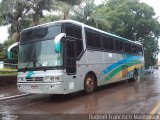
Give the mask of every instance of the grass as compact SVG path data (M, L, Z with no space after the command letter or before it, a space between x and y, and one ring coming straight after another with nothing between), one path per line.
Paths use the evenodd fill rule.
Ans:
M17 69L3 68L5 69L0 69L0 76L16 76L17 74Z

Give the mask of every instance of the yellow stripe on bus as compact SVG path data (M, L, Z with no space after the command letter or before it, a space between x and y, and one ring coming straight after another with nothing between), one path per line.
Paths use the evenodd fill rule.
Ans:
M125 73L126 70L128 72L126 74L131 71L135 69L135 68L139 68L143 65L139 64L136 64L138 65L131 66L127 68L124 69L116 74L113 78L113 79L117 79L122 78L122 73Z

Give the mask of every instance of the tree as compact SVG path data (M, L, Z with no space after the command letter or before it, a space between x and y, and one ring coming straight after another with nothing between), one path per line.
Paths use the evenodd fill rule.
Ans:
M24 20L24 16L25 16L27 12L27 8L25 4L26 3L24 3L20 0L2 0L0 3L0 14L1 22L0 24L3 25L11 24L10 34L11 36L14 32L18 33L22 30L20 26L20 23L22 26L21 22Z
M3 49L1 52L1 59L3 59L7 60L7 55L6 51L8 46L12 44L13 42L18 41L19 41L20 37L19 38L20 34L19 34L22 30L31 26L38 25L41 21L41 23L48 22L60 19L60 17L58 16L47 16L45 19L42 11L61 10L56 8L58 8L56 3L59 3L55 0L1 0L0 5L0 25L6 25L10 24L11 26L9 30L10 35L8 41L6 41L3 45ZM60 0L58 1L65 2L63 5L63 6L68 4L73 6L77 4L80 4L82 0L71 0L63 1L65 0ZM65 18L64 16L65 19L68 13L69 12L65 13L65 9L63 9L64 14ZM18 60L14 60L15 63ZM61 7L60 5L59 9ZM16 51L13 52L16 53Z
M37 25L39 24L39 20L42 16L43 18L43 10L51 11L49 10L52 9L53 0L2 0L0 3L0 19L1 25L11 24L11 27L9 31L11 36L15 33L19 36L19 34L23 29L28 27L31 26ZM19 37L18 38L17 36L17 42L19 39ZM31 24L32 22L32 25Z
M7 54L7 50L10 45L16 42L16 41L10 38L8 40L4 42L2 46L3 46L3 48L1 54L1 60L2 60L7 63L17 63L18 61L18 57L17 52L18 54L18 48L13 49L12 51L13 59L11 60L8 59Z
M151 38L146 38L144 41L143 46L144 44L144 48L145 54L144 52L145 60L145 66L152 66L156 64L158 57L157 59L158 55L157 57L159 50L158 41L154 39L156 38L152 37L149 37Z
M2 61L2 51L3 47L1 43L0 44L0 61Z
M55 21L59 20L61 17L62 16L56 15L46 15L46 16L40 19L40 24L42 24Z
M44 10L49 11L52 9L54 9L54 0L27 0L26 3L26 4L28 8L29 13L31 14L33 22L33 27L35 25L39 25L39 22L40 18L44 17L43 14L43 12Z
M71 5L77 5L81 4L84 0L56 0L58 1L65 2Z
M121 36L129 39L138 41L142 43L144 47L145 53L145 59L146 61L150 61L152 58L152 61L156 61L158 53L158 49L159 50L157 45L158 41L158 37L160 36L160 25L156 18L154 18L155 13L153 8L148 5L144 3L140 3L139 0L108 0L105 4L96 9L95 13L100 13L103 15L103 19L108 20L111 25L111 28L109 29L105 29L106 31L110 31L110 32ZM150 62L145 65L154 65ZM148 56L151 56L149 59ZM150 48L151 46L151 50Z
M99 13L101 12L97 12L95 13L96 8L97 10L97 5L96 7L95 2L94 0L85 0L85 5L83 4L84 5L79 5L74 8L73 11L74 15L73 13L72 19L82 22L86 24L97 28L104 29L110 28L110 24L107 20L103 18L103 14Z
M72 9L76 6L81 4L84 0L56 0L55 4L57 4L54 6L58 6L54 8L58 9L56 10L62 12L63 16L62 14L62 19L64 20L68 19L70 15L70 11L72 11Z

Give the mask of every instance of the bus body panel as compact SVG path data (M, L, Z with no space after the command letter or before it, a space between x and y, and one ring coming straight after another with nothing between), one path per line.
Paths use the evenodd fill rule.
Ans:
M124 52L119 52L107 51L99 49L88 49L86 43L86 41L85 28L89 28L95 30L99 32L102 32L102 34L106 34L111 35L110 33L106 33L102 31L92 27L85 25L81 23L68 20L64 21L60 21L56 23L72 23L73 25L77 25L81 27L82 27L82 32L83 50L82 54L80 58L76 60L76 63L77 71L75 75L67 75L66 70L65 68L60 70L48 70L46 69L45 71L41 70L40 71L36 70L34 71L18 72L18 79L20 78L24 78L24 79L28 78L37 79L44 79L44 77L57 77L60 79L54 81L48 82L44 82L44 80L35 81L35 80L31 81L27 81L19 82L17 83L19 91L27 93L35 93L56 94L65 94L72 93L77 91L84 90L84 81L87 74L92 71L96 76L97 78L97 86L99 86L119 81L129 79L133 77L134 70L137 69L140 76L143 75L144 63L144 57L139 55L128 54ZM114 37L118 38L122 38L117 36L113 35L111 36ZM140 45L138 43L134 42L132 42L138 45ZM47 26L50 26L48 22ZM52 26L55 23L51 23ZM125 41L129 41L126 38Z
M53 76L59 77L59 81L55 82L31 81L21 83L17 83L18 87L18 88L21 92L32 93L37 93L56 94L66 94L82 90L84 89L84 80L86 75L91 71L92 71L96 74L97 78L97 85L99 86L119 81L127 79L132 78L134 69L136 68L138 69L142 69L143 65L143 57L136 56L132 56L131 60L129 56L127 59L127 55L117 54L113 53L109 53L98 51L86 50L86 51L80 61L77 61L77 73L74 75L67 75L65 71L66 70L57 70L37 71L19 72L17 77L23 77L27 78L28 74L32 78L40 77ZM139 57L139 62L135 63L136 62L133 62L138 60ZM127 61L129 58L132 62ZM122 68L122 67L127 65L127 68L126 67ZM99 58L103 58L104 59L99 59ZM127 73L125 70L127 69ZM38 88L35 87L37 86Z

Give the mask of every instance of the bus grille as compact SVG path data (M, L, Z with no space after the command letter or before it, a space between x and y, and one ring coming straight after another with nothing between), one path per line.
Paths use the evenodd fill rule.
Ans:
M43 81L43 77L34 77L32 78L26 78L26 81L36 82L39 81Z

